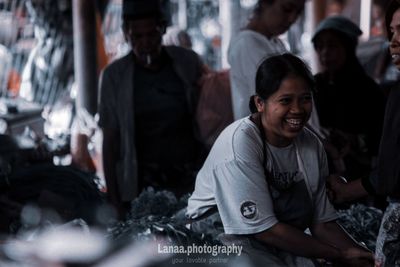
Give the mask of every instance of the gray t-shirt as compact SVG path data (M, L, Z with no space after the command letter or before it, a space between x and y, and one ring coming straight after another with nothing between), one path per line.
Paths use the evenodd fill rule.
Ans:
M254 234L265 230L271 227L279 221L287 221L296 227L303 228L305 223L327 222L337 218L336 212L327 198L325 188L325 178L328 174L326 156L322 145L316 137L305 128L296 138L293 145L283 149L277 148L280 152L271 156L271 146L265 151L267 158L267 171L275 173L274 177L280 177L281 185L293 178L292 186L282 188L277 184L267 182L264 172L263 162L264 152L259 130L248 117L235 122L226 128L217 139L197 177L195 189L188 203L187 216L192 219L196 219L216 205L223 224L225 233L230 234ZM290 203L296 202L305 208L311 209L311 213L297 214L299 207L286 206L287 200L280 201L279 198L284 196L288 197L295 196ZM289 193L288 189L294 190ZM311 218L301 218L305 216Z

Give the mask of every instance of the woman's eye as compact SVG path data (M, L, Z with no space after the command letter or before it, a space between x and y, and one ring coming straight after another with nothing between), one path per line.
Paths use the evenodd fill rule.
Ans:
M282 8L283 12L288 13L294 12L295 9L290 5L286 5L288 6L283 6Z
M291 99L289 98L283 98L279 100L280 103L286 105L290 103L291 101Z
M303 9L296 6L296 5L289 4L287 5L282 6L282 11L287 14L289 15L290 14L296 14L294 15L299 16L303 11Z
M312 96L305 96L301 98L300 101L300 102L304 104L308 104L308 103L312 102Z

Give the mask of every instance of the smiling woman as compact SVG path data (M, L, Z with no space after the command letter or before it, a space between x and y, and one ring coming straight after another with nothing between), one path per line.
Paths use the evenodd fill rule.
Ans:
M390 25L389 34L391 41L390 47L390 51L393 63L395 64L397 68L400 68L400 9L397 9L393 14L392 20L391 21L389 25Z
M211 221L216 225L216 220L222 222L224 234L219 236L224 245L241 244L245 253L256 266L314 266L312 258L320 258L336 262L341 266L356 262L360 266L371 266L372 255L353 242L336 223L336 213L326 196L325 187L325 178L328 172L325 152L320 142L305 126L312 109L312 90L314 86L314 80L306 65L298 58L290 54L283 54L265 59L258 68L256 79L256 94L251 101L252 115L236 121L225 129L218 137L196 179L195 190L189 200L186 214L191 221L192 230L200 232L204 225ZM311 230L312 236L303 233L307 227Z
M400 229L398 223L400 219L400 168L399 164L400 156L399 150L400 120L399 110L400 102L400 91L397 85L389 94L387 102L383 131L378 160L378 175L379 179L377 179L371 183L378 194L388 196L389 203L383 217L377 241L375 259L376 257L376 266L382 267L389 266L400 266ZM389 4L386 14L386 23L390 45L390 51L393 60L398 70L400 70L400 61L398 60L400 53L400 1L394 0Z

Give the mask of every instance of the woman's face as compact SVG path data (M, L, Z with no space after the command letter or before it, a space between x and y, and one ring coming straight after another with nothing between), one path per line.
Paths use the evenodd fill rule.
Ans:
M289 145L292 141L301 131L309 119L312 109L312 95L309 86L304 79L298 76L289 76L283 80L278 90L265 101L258 97L255 100L258 111L261 112L262 120L266 135L267 141L271 144L278 147L283 147Z
M302 12L304 7L305 0L276 0L271 4L262 3L261 22L266 33L270 37L277 36L286 32L290 27L297 19Z
M334 73L341 69L344 65L346 61L346 49L342 42L343 42L337 34L333 31L329 30L325 30L318 34L315 43L315 49L318 55L319 60L321 65L324 70L329 72Z
M393 15L390 25L390 30L392 35L393 35L390 41L390 51L392 58L393 63L395 64L398 69L400 69L400 9L397 9L397 10Z

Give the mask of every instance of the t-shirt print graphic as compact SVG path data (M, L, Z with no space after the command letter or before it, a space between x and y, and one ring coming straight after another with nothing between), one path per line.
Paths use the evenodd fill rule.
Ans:
M252 219L256 216L257 210L256 204L252 201L246 201L242 203L240 209L242 216L248 219Z
M272 172L271 174L272 186L274 186L277 190L281 191L289 189L292 185L295 180L296 182L296 176L300 173L297 171L293 171L295 172Z

